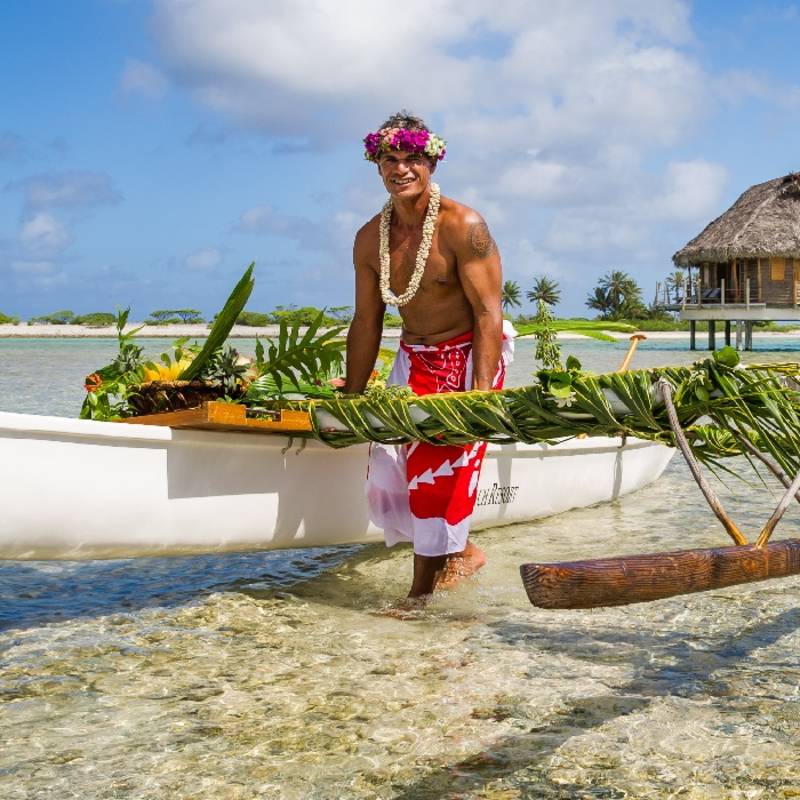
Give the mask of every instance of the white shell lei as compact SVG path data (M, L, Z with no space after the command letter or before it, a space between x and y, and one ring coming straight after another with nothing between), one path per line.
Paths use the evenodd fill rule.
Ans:
M379 243L380 271L380 291L383 302L390 305L401 306L405 305L413 299L420 285L430 251L437 221L440 204L440 190L438 184L431 182L429 203L423 225L422 237L416 256L415 267L406 290L398 296L390 289L390 255L389 242L391 219L393 207L391 199L386 203L381 212Z

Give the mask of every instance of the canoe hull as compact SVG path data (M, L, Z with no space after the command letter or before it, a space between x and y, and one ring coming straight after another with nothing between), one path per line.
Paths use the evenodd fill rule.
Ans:
M379 541L383 534L369 522L364 493L368 453L366 444L335 451L317 442L275 436L159 428L27 415L0 413L0 559L71 559L114 558L338 545ZM523 522L613 499L645 486L659 477L673 454L671 449L635 439L592 438L551 445L488 445L472 529Z

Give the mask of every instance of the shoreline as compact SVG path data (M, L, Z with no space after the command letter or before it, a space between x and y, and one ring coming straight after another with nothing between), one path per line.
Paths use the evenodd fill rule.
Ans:
M116 328L112 326L94 328L77 325L22 325L0 324L0 338L13 339L72 339L117 338ZM177 339L181 337L198 338L206 338L209 331L208 325L178 325L164 326L146 326L137 336L144 339L155 338ZM276 337L280 327L276 325L260 327L241 326L237 324L231 331L230 338ZM689 331L659 331L645 332L641 332L648 340L689 340ZM776 331L755 331L753 337L781 339L800 337L800 330L794 332ZM558 340L577 340L589 338L572 332L558 332ZM615 331L603 331L619 341L626 341L634 334ZM384 328L383 338L400 338L401 328ZM134 323L126 326L125 331L130 331L140 326ZM698 339L706 335L698 332Z

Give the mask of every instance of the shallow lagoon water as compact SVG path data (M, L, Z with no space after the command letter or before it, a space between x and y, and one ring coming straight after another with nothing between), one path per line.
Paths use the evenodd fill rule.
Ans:
M410 552L373 547L126 561L1 563L0 575L0 798L401 798L405 800L472 798L800 798L800 611L795 578L623 608L582 612L545 612L528 605L517 570L522 562L722 544L727 540L677 458L658 483L613 503L477 535L490 561L479 577L436 600L414 620L398 621L375 613L408 588ZM83 375L108 360L114 342L0 341L0 410L73 415L81 401ZM721 492L732 515L750 532L758 529L777 501L764 487L735 482ZM616 367L626 346L577 341L563 344L592 370ZM687 363L705 354L687 352L681 342L643 344L636 364ZM521 342L512 381L521 384L532 369L532 343ZM799 512L791 507L777 535L797 536ZM777 361L797 357L790 351L747 355L748 360Z

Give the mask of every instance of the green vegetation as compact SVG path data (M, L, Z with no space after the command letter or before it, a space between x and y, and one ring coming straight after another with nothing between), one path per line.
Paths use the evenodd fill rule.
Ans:
M217 351L222 347L236 320L246 304L254 285L253 271L255 264L251 263L234 289L216 318L204 346L191 362L179 375L179 379L189 381L198 377Z
M322 313L322 326L330 326L339 324L338 320L319 309L313 306L298 307L291 305L289 307L279 306L270 314L272 320L272 324L278 324L285 323L291 325L297 325L308 326L314 324Z
M557 339L557 333L553 325L554 319L549 304L540 298L538 302L538 308L535 320L536 328L535 332L536 344L535 358L548 370L559 370L561 366L561 355L560 346Z
M38 324L47 324L56 325L75 324L76 315L70 310L61 310L48 315L44 315L31 318L28 322L29 325Z
M553 319L549 324L555 332L573 333L602 341L614 342L616 339L604 331L612 331L622 333L631 333L639 329L638 324L632 324L628 322L616 321L588 320L580 319ZM519 336L537 335L541 329L541 323L537 321L537 317L520 316L514 323Z
M643 301L641 289L633 278L625 272L618 270L613 270L601 278L594 290L588 297L586 305L590 308L599 312L602 319L607 320L634 319L645 318L649 315Z
M532 289L528 291L526 295L528 300L536 303L542 301L552 306L557 305L560 301L560 289L557 282L545 276L539 276L534 281Z
M193 309L165 309L151 312L149 318L145 320L145 325L195 324L202 324L204 320L201 315L199 310Z
M264 327L271 324L272 319L270 314L258 312L242 311L236 319L236 324L239 325L253 327Z
M503 283L502 290L501 300L503 312L508 312L511 307L521 307L521 290L519 284L515 281L508 280Z
M402 320L400 316L389 312L386 312L384 316L384 327L389 328L398 328L402 327Z
M1 312L0 313L0 324L10 324L15 325L19 324L19 318L15 317L9 316Z
M91 313L75 317L73 323L90 327L101 327L114 326L118 316L110 312L93 312Z
M335 393L329 379L338 376L343 360L344 341L340 337L341 327L320 334L322 311L303 334L299 324L289 325L285 320L281 322L278 337L256 340L255 361L244 357L225 342L250 295L254 284L252 263L235 287L215 321L204 346L186 344L186 338L175 341L170 352L162 353L156 361L143 361L142 348L133 342L133 337L141 328L124 333L129 310L121 311L116 319L119 351L113 362L88 376L85 383L87 395L81 411L81 418L108 419L194 406L207 399L223 399L263 407L263 403L284 397L286 393L297 393L310 397L330 397Z

